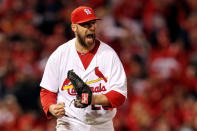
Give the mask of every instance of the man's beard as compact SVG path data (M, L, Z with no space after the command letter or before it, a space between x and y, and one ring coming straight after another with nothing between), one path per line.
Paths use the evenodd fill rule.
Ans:
M78 34L77 35L78 39L80 44L84 47L87 48L88 46L83 38Z
M87 43L85 41L85 38L84 40L80 34L77 34L77 35L79 42L83 47L88 48L90 46L88 45L92 45ZM93 40L93 44L95 40L95 36L92 37L94 37Z

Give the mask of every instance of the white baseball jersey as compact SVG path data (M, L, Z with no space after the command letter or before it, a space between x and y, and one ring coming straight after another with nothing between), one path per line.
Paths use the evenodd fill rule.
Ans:
M112 90L116 91L127 97L126 76L122 64L114 50L106 44L100 41L100 45L95 55L86 70L85 69L76 50L75 45L76 38L75 38L57 48L48 59L40 86L50 91L58 94L57 98L57 102L65 102L65 112L66 112L65 116L58 119L61 120L66 121L68 117L76 119L80 121L89 125L95 125L104 123L112 120L116 113L116 108L110 110L106 110L100 105L96 105L94 106L90 105L86 108L76 108L73 101L76 97L76 93L70 82L68 81L67 76L67 72L72 69L80 78L90 86L94 94L103 94L108 92ZM95 68L98 67L100 71L108 81L104 81L101 77L100 79L95 73Z

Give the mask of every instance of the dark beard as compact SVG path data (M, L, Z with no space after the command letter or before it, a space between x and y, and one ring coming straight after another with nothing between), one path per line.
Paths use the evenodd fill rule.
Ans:
M78 33L77 36L80 44L84 47L87 48L88 47L84 40L83 39Z

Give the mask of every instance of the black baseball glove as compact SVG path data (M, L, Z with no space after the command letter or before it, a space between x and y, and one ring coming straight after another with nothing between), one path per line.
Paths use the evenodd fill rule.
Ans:
M84 108L91 104L92 96L92 91L90 87L84 82L83 81L78 75L73 72L73 70L69 70L67 76L68 80L69 79L73 86L75 91L76 91L77 95L74 103L74 106L78 108Z

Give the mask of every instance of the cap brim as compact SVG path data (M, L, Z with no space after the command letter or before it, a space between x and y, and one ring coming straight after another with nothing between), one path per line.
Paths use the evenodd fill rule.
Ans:
M85 20L82 20L75 23L79 24L84 23L89 21L96 20L103 20L101 18L95 17L94 18L90 18Z

